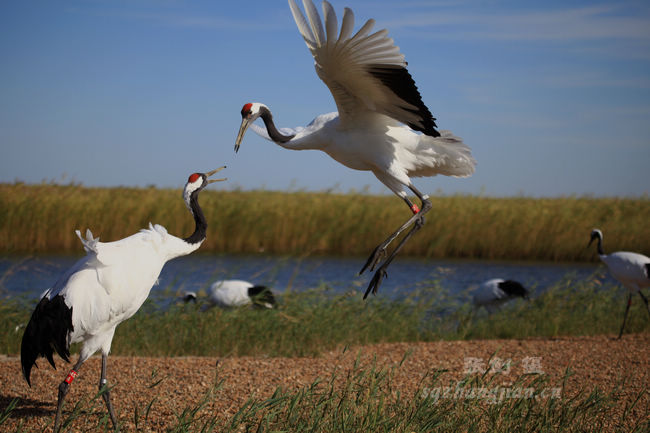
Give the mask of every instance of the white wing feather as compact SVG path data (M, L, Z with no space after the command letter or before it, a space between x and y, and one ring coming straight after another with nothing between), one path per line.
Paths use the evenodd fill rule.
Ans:
M317 46L321 46L325 45L327 41L322 26L320 17L316 8L313 3L309 0L303 0L303 4L312 30L312 34L314 35Z
M314 58L316 71L318 75L329 88L335 100L343 127L355 116L368 116L378 112L391 117L429 135L437 136L435 129L435 120L423 102L413 80L406 70L406 61L392 39L387 36L387 29L370 34L375 22L371 18L350 38L354 24L354 15L350 9L345 9L340 32L337 39L338 22L333 8L327 1L323 1L323 14L325 18L325 31L317 11L311 0L303 0L307 20L293 0L288 1L298 28Z
M353 30L354 24L354 15L352 10L346 7L344 10L343 21L342 19L341 30L339 36L339 40L345 40L349 38Z

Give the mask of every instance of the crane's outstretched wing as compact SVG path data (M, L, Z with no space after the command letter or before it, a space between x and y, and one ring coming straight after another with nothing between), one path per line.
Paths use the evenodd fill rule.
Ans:
M294 0L288 0L295 21L303 37L315 60L315 67L318 75L329 88L335 100L343 124L357 115L373 112L384 114L408 125L413 129L434 137L440 136L436 128L435 119L423 102L413 79L407 70L405 59L392 39L387 36L388 30L382 30L369 34L374 24L374 19L368 20L356 34L352 35L354 24L354 14L349 8L345 8L341 28L337 35L338 23L336 15L330 3L323 0L324 28L317 10L311 0L302 0L308 19L307 20Z

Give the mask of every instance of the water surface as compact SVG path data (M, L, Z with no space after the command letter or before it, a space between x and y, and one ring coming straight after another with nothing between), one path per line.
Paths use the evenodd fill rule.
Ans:
M362 295L372 275L367 271L361 277L357 274L366 259L361 257L308 257L304 258L255 255L217 255L196 254L176 259L166 264L159 278L159 284L152 289L152 294L172 300L186 291L204 292L216 279L242 279L269 286L280 293L290 290L301 291L318 287L326 287L334 294L355 291ZM451 296L456 296L490 278L514 279L538 293L566 278L577 280L587 279L598 270L605 274L605 282L616 283L598 264L517 262L462 260L440 260L400 257L392 263L377 296L395 298L405 296L417 289L435 282ZM36 300L42 292L52 285L80 256L47 256L0 257L0 296L18 296Z

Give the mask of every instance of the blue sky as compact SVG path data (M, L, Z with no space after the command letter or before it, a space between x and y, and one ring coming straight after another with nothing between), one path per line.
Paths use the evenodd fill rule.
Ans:
M7 0L0 2L0 182L77 182L91 186L138 186L181 187L190 173L228 165L226 188L289 190L332 190L341 192L366 189L373 193L390 193L371 173L349 170L318 151L289 151L248 133L238 154L232 151L244 102L263 102L269 106L279 127L305 125L318 114L336 110L328 90L314 72L313 61L284 0L236 2L165 0L73 0L64 2ZM391 1L331 1L340 18L345 5L354 10L358 27L369 18L376 18L376 29L387 28L403 52L422 95L441 128L451 130L470 146L478 163L476 174L468 179L438 177L415 180L419 189L427 193L546 196L588 195L601 196L638 196L650 193L650 4L646 1Z

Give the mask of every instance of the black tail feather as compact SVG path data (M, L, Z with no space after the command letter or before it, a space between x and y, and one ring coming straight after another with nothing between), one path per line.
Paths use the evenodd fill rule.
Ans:
M645 265L646 271L646 277L650 279L650 263L646 263Z
M55 350L61 358L69 363L69 350L68 335L73 330L72 319L72 308L66 305L62 296L58 295L51 299L44 296L36 307L25 330L21 345L21 361L23 376L31 387L30 376L32 367L36 364L36 360L41 356L46 358L52 367L56 368L53 356Z

